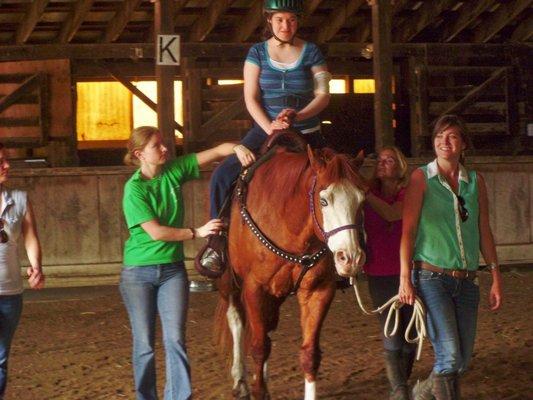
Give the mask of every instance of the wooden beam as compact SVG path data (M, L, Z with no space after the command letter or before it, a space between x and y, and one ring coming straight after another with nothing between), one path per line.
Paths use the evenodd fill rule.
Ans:
M6 96L0 99L0 114L9 107L14 104L23 96L30 94L34 89L40 85L41 79L39 75L32 75L23 82L14 90Z
M500 3L500 6L475 29L473 41L479 43L483 43L487 42L499 32L505 26L527 8L531 6L531 0L514 0L506 3Z
M360 43L367 42L370 38L372 30L372 24L370 19L361 24L357 27L355 32L351 36L351 41ZM411 2L411 0L396 0L392 2L392 15L393 21L395 16L407 6L407 4Z
M511 42L524 42L529 40L533 35L533 15L528 16L530 17L524 19L517 27L513 32L511 36Z
M66 43L70 42L80 27L83 22L85 17L88 13L95 0L80 0L79 2L75 3L75 7L64 22L61 28L58 38L58 43Z
M243 42L247 40L253 33L261 23L263 19L262 11L263 5L263 1L255 1L246 15L239 23L234 32L232 36L231 41L236 42Z
M506 75L508 67L502 67L495 71L487 80L477 87L468 92L465 97L449 108L442 113L442 115L447 114L460 114L464 110L474 103L485 90L500 80Z
M243 112L245 109L244 95L240 97L240 98L232 102L227 107L220 111L211 118L201 126L200 133L200 139L207 139L208 135L219 128L224 123L229 121L235 117Z
M348 18L354 14L367 0L347 0L343 6L338 7L331 12L329 16L325 18L324 22L315 38L315 42L319 44L324 43L332 38L343 26Z
M456 20L443 26L443 31L440 42L449 42L478 18L480 14L481 14L492 6L495 2L495 0L477 0L463 3L461 7L458 11L459 14Z
M374 105L375 149L379 149L387 145L394 145L392 104L393 100L392 93L392 79L393 57L391 47L391 26L392 24L390 0L374 0L372 3L372 26L373 48L373 64L375 84Z
M174 126L175 122L174 111L174 78L175 66L169 65L156 65L155 69L157 85L157 109L158 127L169 152L169 156L173 159L176 155ZM172 34L174 31L174 22L173 18L174 14L173 7L174 0L155 0L154 7L154 33L156 38L159 35Z
M135 10L141 2L141 0L124 0L114 16L108 23L107 27L100 41L104 43L114 42L120 35L123 31L127 24L130 20Z
M96 61L95 63L98 67L102 69L128 89L131 93L137 97L152 110L157 113L157 104L154 102L139 89L134 85L133 85L129 79L124 76L111 64L101 61ZM183 127L177 122L175 120L173 124L175 129L183 133Z
M409 57L409 64L410 78L409 83L411 95L410 97L411 143L411 157L418 157L422 155L424 151L424 136L428 135L429 122L428 113L429 107L427 79L427 69L425 63L420 59L413 57Z
M95 60L100 59L127 59L134 60L155 58L155 49L153 43L109 43L101 44L60 44L18 45L0 46L0 61L59 59ZM503 54L508 50L515 49L528 53L533 50L533 46L529 43L513 44L474 44L410 43L392 43L392 55L400 57L448 54L452 57L455 53L464 56L492 56L499 53ZM181 57L192 57L219 58L223 56L229 58L245 58L251 44L239 43L181 43ZM328 43L320 46L321 50L329 57L351 57L360 53L367 43Z
M177 0L174 4L174 15L173 20L174 26L176 26L176 22L181 13L182 10L188 2L190 0ZM145 40L148 42L152 42L155 40L154 31L154 26L152 25L149 29L145 36Z
M15 35L15 41L17 44L21 44L25 43L30 36L36 25L39 21L46 7L50 0L34 0L29 7L24 20L19 25Z
M206 10L204 14L200 15L192 27L189 40L193 42L204 41L205 39L218 22L220 16L226 12L234 0L218 0L212 2Z
M430 24L444 11L452 7L457 2L454 0L425 0L415 17L406 19L395 31L393 35L395 42L402 43L408 42L416 36L420 32Z

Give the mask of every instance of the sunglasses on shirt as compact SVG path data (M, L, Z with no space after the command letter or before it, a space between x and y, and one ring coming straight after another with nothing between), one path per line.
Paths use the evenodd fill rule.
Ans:
M4 222L1 218L0 221L0 243L7 243L9 239L9 237L7 233L4 229Z
M465 206L465 201L463 197L459 195L456 195L458 202L459 207L459 211L460 217L462 222L466 222L468 220L469 214L469 213L466 207Z

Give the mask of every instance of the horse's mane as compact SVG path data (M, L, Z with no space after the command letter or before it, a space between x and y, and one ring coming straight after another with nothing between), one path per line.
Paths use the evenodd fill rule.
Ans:
M306 176L310 169L310 164L309 159L306 153L293 153L282 150L278 150L277 155L267 164L268 171L263 180L263 196L268 202L271 207L284 207L288 200L296 194L300 184L306 182ZM323 149L314 151L314 156L315 162L321 166L321 173L325 180L330 183L340 182L343 178L352 182L358 187L363 188L367 186L366 183L357 172L354 164L354 160L350 155L337 153L328 147Z

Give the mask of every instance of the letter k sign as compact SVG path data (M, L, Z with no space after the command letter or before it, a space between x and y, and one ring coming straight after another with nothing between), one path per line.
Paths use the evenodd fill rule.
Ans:
M180 35L158 35L157 46L157 65L173 65L175 66L180 65Z

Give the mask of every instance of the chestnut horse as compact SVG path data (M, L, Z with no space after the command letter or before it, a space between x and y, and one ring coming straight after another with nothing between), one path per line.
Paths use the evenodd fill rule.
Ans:
M275 155L258 167L247 188L245 209L248 214L244 213L237 197L233 202L229 232L229 267L219 281L220 298L216 322L219 329L225 323L228 340L230 331L233 341L233 362L231 373L234 381L233 394L236 398L249 398L250 394L246 379L244 348L244 327L248 328L247 350L254 360L252 394L255 399L268 399L267 381L267 361L272 347L268 333L277 327L280 307L287 296L295 289L301 312L300 321L303 337L300 353L300 363L305 379L305 400L316 399L315 382L321 358L319 344L320 330L334 296L336 288L334 264L338 274L345 277L353 276L365 260L365 255L359 244L356 221L364 198L365 181L356 171L362 162L362 154L350 162L348 156L335 153L329 149L311 151L309 147L307 153L295 153L276 148ZM302 264L313 264L301 278ZM300 261L304 260L300 264L289 257L289 253ZM255 228L251 228L249 220L254 220ZM260 231L264 237L258 237L254 232Z

